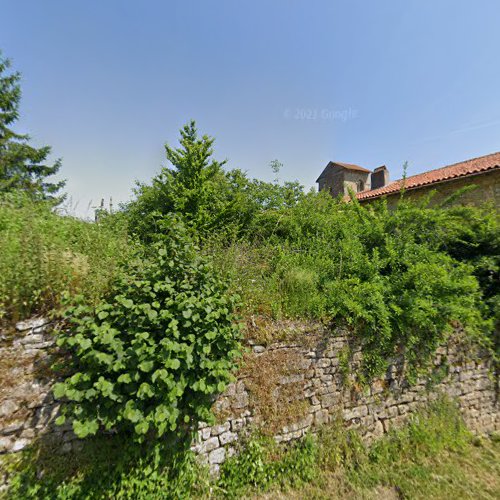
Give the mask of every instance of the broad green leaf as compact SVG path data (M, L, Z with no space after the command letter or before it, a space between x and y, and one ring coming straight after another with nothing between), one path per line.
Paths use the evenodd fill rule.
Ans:
M123 383L127 384L132 382L130 381L132 381L129 373L125 373L120 375L117 380L119 383Z
M100 311L97 316L101 320L103 320L109 316L109 312L105 311Z
M60 382L60 383L55 383L52 389L55 399L59 399L65 396L66 392L66 388L65 384Z
M147 421L143 420L135 425L135 429L136 433L141 434L146 434L149 428L149 424Z
M153 369L154 363L154 361L144 361L139 364L139 369L144 372L149 372Z
M73 420L73 429L76 435L80 438L84 438L90 435L95 435L99 427L97 420L87 420L83 421Z

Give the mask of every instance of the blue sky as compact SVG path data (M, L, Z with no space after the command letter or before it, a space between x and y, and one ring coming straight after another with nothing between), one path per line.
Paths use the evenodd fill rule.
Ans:
M37 145L51 144L55 156L63 159L62 175L68 179L67 187L75 213L86 216L101 197L127 201L135 179L147 181L164 165L164 142L176 143L180 126L193 117L201 131L215 137L216 158L229 160L228 166L245 170L253 177L273 179L268 163L277 157L284 165L280 175L283 180L297 179L309 188L329 160L356 163L371 169L386 163L393 179L400 177L403 163L408 160L411 174L500 150L500 38L498 34L500 3L496 0L370 1L274 0L232 1L24 0L1 0L0 48L23 74L22 118L17 129L30 133Z

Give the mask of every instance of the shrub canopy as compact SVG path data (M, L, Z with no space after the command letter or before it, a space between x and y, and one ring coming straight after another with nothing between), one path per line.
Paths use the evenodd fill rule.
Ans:
M56 396L68 399L63 413L71 417L76 434L81 437L96 433L99 428L132 430L140 438L149 432L152 436L160 436L166 432L176 430L195 419L210 419L209 410L213 395L224 390L239 354L239 329L233 314L236 297L226 294L226 284L219 279L205 259L201 257L183 225L173 217L161 220L162 233L144 256L131 262L126 271L115 283L111 294L95 310L84 303L68 310L74 328L60 332L58 344L70 349L72 375L54 388Z

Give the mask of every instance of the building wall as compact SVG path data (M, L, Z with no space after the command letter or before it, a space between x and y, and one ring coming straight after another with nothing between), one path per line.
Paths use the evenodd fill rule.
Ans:
M348 189L350 188L354 193L358 193L358 183L360 180L363 184L363 188L362 191L370 189L370 173L366 173L358 171L350 170L346 170L344 176L344 193L342 194L348 195L349 193Z
M328 191L331 195L335 197L343 193L344 169L334 166L328 169L324 176L321 180L319 184L319 191Z
M358 192L358 182L362 180L365 189L369 189L370 185L370 173L345 169L336 165L329 169L323 178L319 182L319 191L328 190L333 197L348 195L349 188L353 190L355 193Z

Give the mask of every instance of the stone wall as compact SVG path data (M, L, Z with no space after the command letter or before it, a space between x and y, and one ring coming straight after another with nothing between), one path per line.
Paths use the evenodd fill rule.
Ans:
M500 430L498 382L492 372L491 360L486 353L470 350L459 331L438 352L428 374L411 386L403 375L402 361L394 361L384 377L374 381L368 386L361 386L355 381L361 360L361 349L342 331L331 331L318 325L310 325L294 336L298 341L275 342L267 346L253 344L237 379L214 403L217 425L200 424L197 439L192 448L215 470L226 458L235 452L237 442L255 428L274 436L277 441L291 441L335 419L342 419L347 427L358 428L365 440L370 441L402 423L422 405L445 394L457 400L467 425L475 432L487 433ZM0 453L20 451L40 436L56 442L62 452L68 452L80 444L67 426L54 426L54 421L59 408L50 391L54 378L50 368L56 354L50 323L40 319L17 324L17 332L0 334Z
M59 403L55 402L50 389L55 381L51 368L56 350L50 322L42 317L18 323L15 331L0 331L0 454L22 450L36 438L43 435L45 439L52 439L61 444L61 452L70 451L75 437L68 426L55 426L54 421L59 409Z
M402 361L392 364L384 377L364 387L355 382L361 359L360 347L352 344L348 337L340 332L323 331L320 335L305 336L299 343L276 343L268 346L252 345L253 354L247 358L247 365L236 382L216 401L214 408L219 417L219 423L211 427L201 424L194 449L215 471L228 456L235 453L237 441L252 429L259 428L281 442L297 439L333 420L343 420L347 428L358 428L365 441L369 442L385 433L394 426L400 426L421 406L444 395L457 400L467 426L474 432L489 433L500 430L500 416L498 398L498 381L492 372L491 360L485 352L473 351L464 342L461 332L457 332L438 352L428 374L410 385L403 375Z

